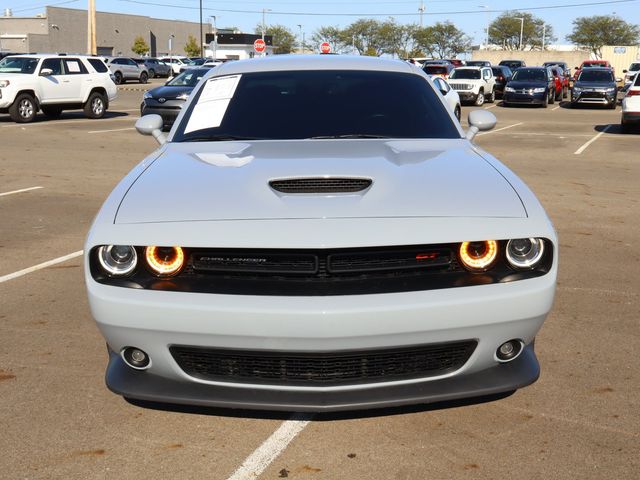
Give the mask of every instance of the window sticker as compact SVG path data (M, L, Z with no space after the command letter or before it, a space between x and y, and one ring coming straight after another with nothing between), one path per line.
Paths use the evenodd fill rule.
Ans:
M213 78L207 81L199 98L192 112L187 125L185 129L185 133L208 128L215 128L221 125L225 113L238 85L241 75L228 76Z
M69 73L80 73L81 71L80 65L79 65L78 61L74 61L68 60L66 63L67 68Z

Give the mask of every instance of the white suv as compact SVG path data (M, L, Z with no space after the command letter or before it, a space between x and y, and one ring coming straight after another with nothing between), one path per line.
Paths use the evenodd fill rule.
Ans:
M8 113L14 121L24 123L32 121L40 109L48 117L58 118L63 110L83 109L88 118L101 118L108 108L109 102L117 97L117 88L105 64L100 58L92 57L43 54L33 55L25 55L6 56L0 63L0 113Z
M495 101L495 79L491 67L457 67L449 74L449 83L453 89L457 91L462 102L466 102L473 103L477 106L483 105L485 101L492 103Z

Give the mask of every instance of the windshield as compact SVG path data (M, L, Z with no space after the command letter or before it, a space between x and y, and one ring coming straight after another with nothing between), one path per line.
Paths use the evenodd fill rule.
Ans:
M541 69L537 69L519 68L515 72L511 80L518 81L533 81L546 82L547 78L546 71Z
M196 141L241 139L372 138L460 138L459 132L445 107L427 81L421 76L406 73L350 70L344 71L284 71L251 73L210 78L196 93L175 134L174 141Z
M601 63L595 62L597 63L591 63L583 64L583 68L604 67L606 67L608 66L606 63L602 62Z
M636 71L640 70L640 63L632 63L629 68L629 71Z
M595 82L614 82L614 78L612 73L607 70L603 71L593 70L584 70L580 75L578 81Z
M35 72L39 59L30 57L6 57L0 61L0 73L15 73L32 74Z
M447 74L448 70L449 69L445 66L428 65L424 67L424 71L429 74L432 75L438 75Z
M189 69L185 71L166 83L167 86L177 86L181 87L188 86L194 87L202 77L208 73L209 69L205 68L196 68L194 69Z
M451 79L481 79L481 74L480 70L470 69L454 69L450 76Z

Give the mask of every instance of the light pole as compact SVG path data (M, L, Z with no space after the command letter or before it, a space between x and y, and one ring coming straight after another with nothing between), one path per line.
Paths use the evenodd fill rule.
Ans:
M486 5L478 5L478 8L484 9L486 14L486 21L487 23L485 41L485 46L488 50L489 38L489 21L488 6Z
M524 21L524 17L513 17L517 20L521 20L520 39L519 50L523 50L523 31Z
M273 10L263 8L262 11L262 39L264 42L265 32L265 14L266 12L270 12ZM266 54L266 46L265 49L262 54L262 56L265 56Z
M200 53L201 58L204 57L203 50L203 44L204 46L203 39L203 28L202 11L203 13L202 6L202 0L200 0L199 5L199 19L200 39Z
M302 29L302 25L300 24L296 25L299 27L300 35L300 53L303 54L304 52L304 43Z
M168 42L169 56L169 61L171 69L171 76L174 76L175 71L174 73L172 58L172 41L175 37L174 33L169 36Z
M545 49L546 31L546 24L543 23L543 27L542 42L542 49L540 50L544 51Z
M211 18L213 22L213 31L214 37L212 53L213 57L213 61L217 59L217 33L216 16L211 16Z

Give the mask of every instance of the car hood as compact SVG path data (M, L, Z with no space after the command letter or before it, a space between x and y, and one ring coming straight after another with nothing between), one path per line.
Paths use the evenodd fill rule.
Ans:
M0 72L0 78L4 80L19 79L28 79L34 75L32 74L18 73Z
M613 88L617 87L615 82L592 82L578 81L574 83L574 87L583 88L596 88L598 89Z
M191 221L344 218L471 217L526 217L524 206L511 184L465 140L307 140L187 143L168 143L163 152L128 189L116 214L115 224ZM329 176L372 179L372 185L363 191L348 194L322 193L284 194L270 188L270 180Z
M524 81L512 80L508 82L508 86L512 88L519 89L545 88L549 85L547 81Z
M173 99L185 93L190 94L194 87L192 86L162 86L153 89L148 92L153 98L158 98Z

